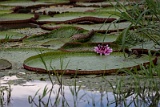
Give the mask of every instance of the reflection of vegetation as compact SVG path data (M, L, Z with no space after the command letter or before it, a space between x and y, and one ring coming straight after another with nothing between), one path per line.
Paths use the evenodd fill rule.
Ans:
M0 84L0 106L3 107L5 106L3 105L9 104L11 99L11 87L10 86L6 87L7 86L1 86ZM5 94L6 94L6 95L5 96ZM5 98L6 98L6 99L5 100Z

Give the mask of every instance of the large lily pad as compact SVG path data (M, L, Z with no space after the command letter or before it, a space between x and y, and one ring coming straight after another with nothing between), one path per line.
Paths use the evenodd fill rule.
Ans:
M109 42L113 42L117 39L118 35L112 34L106 34L94 33L91 37L82 39L80 40L75 40L72 38L73 36L78 34L82 36L89 33L89 31L81 29L76 27L68 26L64 26L62 27L56 27L58 28L54 30L47 34L38 35L32 36L24 40L24 42L31 45L32 44L40 45L44 46L53 48L57 47L56 44L57 46L58 44L58 48L66 43L71 42L81 42L98 43ZM60 42L55 42L58 40Z
M62 47L62 46L68 42L69 42L69 39L67 38L56 38L52 40L50 40L41 44L41 46L50 48L51 49L58 49Z
M47 46L47 41L50 45L51 42L49 41L54 41L60 39L58 40L62 39L61 41L63 41L63 43L62 45L67 42L71 41L71 36L74 36L72 35L79 33L77 34L82 33L87 31L74 27L62 27L57 29L56 29L47 34L38 35L32 36L24 40L25 43L34 44L44 45L46 44ZM51 44L55 45L57 44L53 43ZM62 42L60 43L61 44Z
M0 15L7 14L12 12L12 10L0 10Z
M4 42L3 41L5 42L10 41L18 41L23 39L23 37L24 39L26 35L16 32L6 31L1 31L0 34L0 41Z
M45 29L53 29L58 26L73 26L82 28L86 30L92 30L92 29L96 31L104 31L105 29L105 31L109 30L112 31L110 30L115 31L119 31L128 27L131 23L129 22L123 22L119 23L111 23L97 24L71 24L73 25L67 24L60 24L58 25L54 23L50 23L42 25L41 27Z
M83 3L85 2L77 2L79 3L75 3L80 6L94 7L110 7L118 4L116 3L118 2L99 2L93 3L87 2ZM125 1L126 2L119 2L122 4L127 5L129 3Z
M78 7L68 6L60 6L62 7L56 6L58 7L54 6L50 6L49 8L43 8L36 11L34 12L39 13L40 13L45 11L46 13L53 12L59 13L70 12L81 12L90 11L95 9L97 8L89 7L84 7L86 8L82 7Z
M76 53L78 52L72 53L54 52L49 52L51 53L46 53L30 57L24 61L24 68L30 70L35 71L41 73L49 73L46 71L50 71L53 73L75 74L97 74L114 73L120 69L127 69L140 68L138 67L142 64L145 65L149 63L149 62L150 57L155 64L157 60L155 57L151 57L147 55L143 55L137 59L135 55L133 55L127 58L124 57L124 53L118 52L113 52L111 55L107 56L100 56L95 53Z
M93 52L94 51L94 47L98 45L98 43L84 43L74 42L70 42L65 44L58 50L61 50L67 52L87 52L88 51ZM109 47L111 47L114 51L118 51L120 46L117 45L113 43L102 43L105 44L109 45Z
M117 39L118 35L114 34L101 34L97 33L87 42L98 43L109 42L113 42Z
M22 64L25 59L34 55L40 54L41 52L45 53L44 52L54 51L55 50L40 48L1 48L0 51L0 59L5 59L9 61L13 64L13 68L21 68L22 66Z
M78 20L77 21L77 23L80 18L88 17L101 18L112 18L114 20L121 18L120 17L116 15L113 15L109 13L103 12L72 12L70 13L63 13L54 15L54 17L42 17L42 19L40 15L40 17L37 21L37 22L42 23L47 23L51 22L60 23L66 23L66 21ZM97 19L101 21L103 19ZM87 19L87 21L90 21L88 18ZM108 19L104 19L106 20ZM84 21L86 21L85 19ZM105 22L104 20L103 22ZM69 23L68 21L67 23Z
M30 1L27 1L27 2L24 0L25 1L21 0L19 1L9 1L1 2L0 5L5 6L19 6L28 7L35 6L48 5L52 5L58 3L68 3L68 0L57 0L51 1L53 0L47 0L47 2L44 0L34 2Z
M8 69L12 68L12 65L8 60L4 59L0 59L0 70Z
M27 36L40 35L49 33L51 31L44 30L40 28L32 28L26 27L28 28L23 28L19 29L21 28L17 29L11 29L8 31L17 32L23 34ZM36 26L36 25L35 24L35 26Z
M29 19L34 17L34 15L32 14L17 14L13 13L15 14L4 14L0 16L0 20L1 22L4 21L10 21L23 20Z

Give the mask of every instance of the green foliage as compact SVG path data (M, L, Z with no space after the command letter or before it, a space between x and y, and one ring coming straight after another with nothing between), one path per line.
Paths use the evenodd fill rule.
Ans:
M121 19L126 20L130 22L131 22L130 26L125 29L120 35L119 38L117 38L116 42L122 45L122 48L125 48L125 46L130 45L135 45L141 43L143 44L144 43L149 40L154 42L155 44L160 45L159 41L160 39L160 31L159 27L160 25L159 23L160 19L159 21L160 14L159 16L160 11L159 7L160 3L157 1L154 2L153 0L144 0L146 1L142 2L142 5L141 5L137 3L133 5L131 5L131 7L129 10L124 6L118 2L119 5L127 11L125 11L121 12L121 16L120 14ZM134 30L130 30L133 25L135 29Z

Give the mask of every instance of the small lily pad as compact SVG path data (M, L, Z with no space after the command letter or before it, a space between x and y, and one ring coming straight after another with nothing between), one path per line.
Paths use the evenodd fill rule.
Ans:
M8 60L4 59L0 59L0 70L11 69L12 67L12 65Z

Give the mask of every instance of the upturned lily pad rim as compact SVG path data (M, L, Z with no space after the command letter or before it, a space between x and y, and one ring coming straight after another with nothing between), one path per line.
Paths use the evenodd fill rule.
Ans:
M41 57L55 54L68 54L69 52L48 52L41 54L30 57L25 60L23 64L24 69L35 72L40 73L58 74L67 75L95 75L104 74L102 75L110 74L114 74L118 72L120 72L118 71L122 69L115 69L101 70L78 70L66 69L62 70L64 69L60 70L61 69L47 70L43 68L35 67L34 67L27 65L27 62L35 58L43 58ZM157 57L155 57L151 59L151 62L149 61L145 62L140 65L134 65L136 66L121 68L123 69L134 70L132 69L137 69L137 70L141 68L140 66L143 65L145 67L146 67L152 62L155 64L157 63ZM83 52L70 52L71 53L85 53ZM88 53L95 54L92 52L86 52Z

